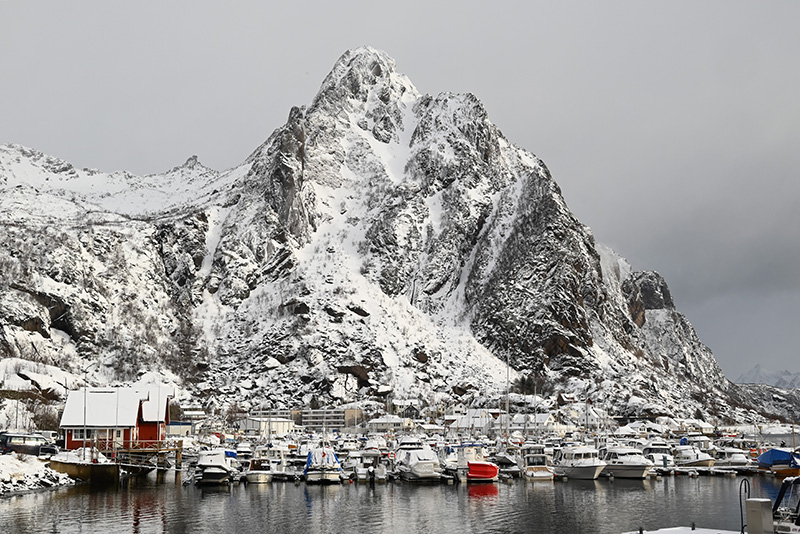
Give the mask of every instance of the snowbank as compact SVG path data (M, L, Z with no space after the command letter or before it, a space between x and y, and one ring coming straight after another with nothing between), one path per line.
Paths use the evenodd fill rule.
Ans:
M17 454L0 455L0 496L6 493L73 485L74 481L69 476L52 470L43 462L34 456Z

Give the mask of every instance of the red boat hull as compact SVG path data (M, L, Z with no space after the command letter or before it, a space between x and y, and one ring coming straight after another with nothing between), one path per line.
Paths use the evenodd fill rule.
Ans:
M485 481L489 482L498 480L499 472L499 468L496 464L488 462L468 462L468 469L467 480L472 482Z

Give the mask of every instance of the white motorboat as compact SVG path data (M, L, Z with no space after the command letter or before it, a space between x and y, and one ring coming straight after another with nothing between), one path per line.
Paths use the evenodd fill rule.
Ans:
M645 479L653 465L652 461L647 459L640 450L635 448L622 446L609 446L602 451L601 457L607 464L602 473L608 476L612 476L616 478L622 478Z
M269 449L266 447L257 447L250 458L245 465L244 478L247 483L269 483L272 479L272 475L271 460L268 453ZM237 448L237 456L239 452Z
M223 448L215 448L217 449L199 451L197 463L195 470L195 483L200 485L223 484L233 481L238 473L238 467L234 464L236 456L234 451L227 450Z
M248 465L244 473L244 478L247 483L269 483L272 479L272 474L270 467L269 459L265 458L253 458L249 460Z
M251 444L247 441L242 441L237 444L236 449L237 458L242 465L246 464L253 456L254 452Z
M323 444L323 445L310 449L307 455L306 465L303 472L306 483L313 484L337 484L341 482L342 468L337 456L333 448Z
M577 446L567 446L556 452L553 462L555 470L558 475L570 478L592 480L597 479L607 463L599 458L599 452L596 448L583 445Z
M435 482L441 479L441 469L439 459L433 450L419 439L411 436L404 436L398 442L397 448L389 455L395 472L404 480L416 482Z
M650 441L643 447L642 452L645 458L653 462L653 467L657 468L670 470L675 468L676 466L672 453L672 449L667 442L661 439L655 439Z
M715 451L716 451L716 447L711 438L705 435L697 433L691 433L685 437L685 441L681 438L681 445L685 444L694 446L702 452L712 457L712 458L716 456Z
M535 481L544 481L553 480L555 474L555 470L550 464L549 458L545 453L545 446L542 444L525 444L522 449L523 463L524 461L523 474L527 479Z
M750 458L749 452L738 448L725 446L717 446L715 450L715 466L720 467L736 467L741 468L750 466L754 464Z
M352 451L343 464L343 471L352 478L360 482L387 482L387 472L386 465L381 461L382 457L380 450L373 448L369 449Z
M688 445L678 445L673 451L674 460L677 467L712 467L715 463L715 459L707 453L703 452L695 446L686 444Z
M268 459L273 480L282 480L293 479L298 473L291 467L288 459L289 453L289 449L285 443L272 443L259 452L257 448L257 453Z
M395 462L395 468L400 477L404 480L412 482L436 482L440 480L441 474L438 457L430 447L424 446L423 448L404 451Z

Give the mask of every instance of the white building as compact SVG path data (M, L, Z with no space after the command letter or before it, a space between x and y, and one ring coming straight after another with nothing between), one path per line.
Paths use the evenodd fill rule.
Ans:
M295 429L295 425L292 419L272 417L258 417L250 416L245 419L243 430L247 433L256 434L260 436L280 436L288 434Z
M408 430L412 429L414 425L413 421L410 419L388 414L371 420L367 424L370 433L381 433Z
M453 422L448 425L448 432L452 435L471 435L488 434L493 428L496 418L490 411L482 409L468 409L465 414L456 418Z

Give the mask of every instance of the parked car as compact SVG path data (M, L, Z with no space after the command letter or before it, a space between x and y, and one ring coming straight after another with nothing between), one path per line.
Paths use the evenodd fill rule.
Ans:
M0 435L0 450L2 454L6 454L14 452L39 456L41 447L45 445L50 445L46 438L37 434L20 433L12 432L8 432Z

